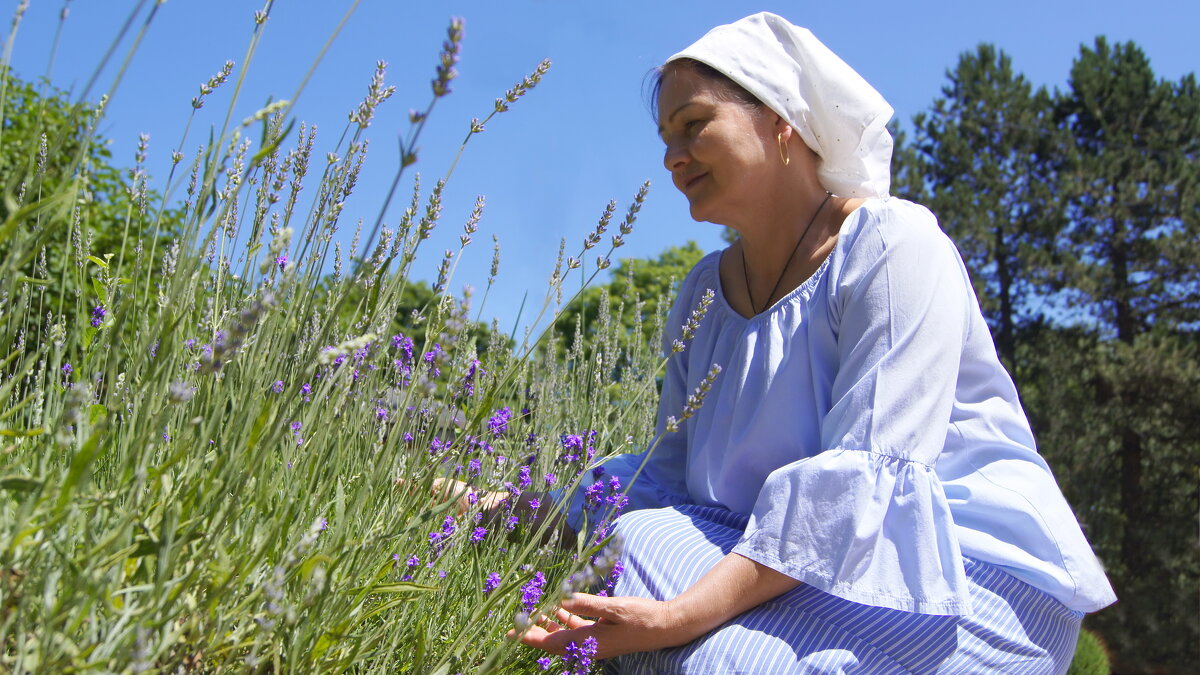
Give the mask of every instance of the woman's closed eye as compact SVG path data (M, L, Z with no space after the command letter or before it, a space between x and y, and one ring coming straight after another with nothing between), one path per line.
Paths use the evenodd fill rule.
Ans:
M679 127L684 137L690 137L694 136L699 132L706 120L702 119L697 119L684 122ZM669 144L671 135L673 135L665 131L660 138L664 144Z

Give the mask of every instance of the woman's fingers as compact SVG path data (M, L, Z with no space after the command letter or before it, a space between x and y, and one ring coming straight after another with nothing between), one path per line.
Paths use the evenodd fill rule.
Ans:
M577 644L581 643L588 637L592 635L595 629L590 624L577 629L568 629L560 627L556 630L548 630L541 625L532 626L523 634L518 634L514 631L509 631L509 636L514 638L518 637L523 644L560 656L565 655L568 644L573 642Z
M601 619L612 619L613 598L577 592L562 600L561 607L570 613L594 617Z
M585 627L593 624L594 622L586 619L563 608L559 608L556 612L557 623L570 629L575 629Z
M470 496L474 493L474 489L468 484L460 480L444 478L437 478L433 481L432 494L435 499L444 502L455 501L459 515L469 511L471 503Z

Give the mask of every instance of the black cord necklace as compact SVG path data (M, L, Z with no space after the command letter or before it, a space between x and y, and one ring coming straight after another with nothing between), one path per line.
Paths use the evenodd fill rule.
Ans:
M826 204L833 196L828 191L825 198L814 213L804 230L801 237L788 258L762 308L758 309L755 304L752 295L743 245L741 252L743 271L747 294L753 314L757 315L766 309L777 291L784 276L802 243Z

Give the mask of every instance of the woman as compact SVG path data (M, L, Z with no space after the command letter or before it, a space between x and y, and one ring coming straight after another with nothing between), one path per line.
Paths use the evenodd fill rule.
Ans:
M1085 613L1114 602L1112 590L1035 444L1012 382L999 361L960 257L926 208L888 196L891 139L884 127L893 110L870 86L807 31L765 12L713 30L662 67L656 103L667 168L695 218L729 226L741 235L737 243L702 260L684 280L668 325L668 345L708 288L716 297L685 352L670 360L659 411L660 444L647 453L615 457L603 466L625 484L637 473L626 513L617 522L625 571L612 598L575 594L556 616L522 635L524 643L561 655L568 644L595 637L599 654L622 672L1065 672ZM723 368L699 410L669 433L667 417L679 415L714 363ZM567 518L576 530L587 529L578 496Z

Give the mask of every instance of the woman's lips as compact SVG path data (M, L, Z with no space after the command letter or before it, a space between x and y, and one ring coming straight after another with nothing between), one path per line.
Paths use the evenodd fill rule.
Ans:
M699 181L708 175L707 172L696 175L693 177L685 179L684 186L684 190L685 192L693 186Z

